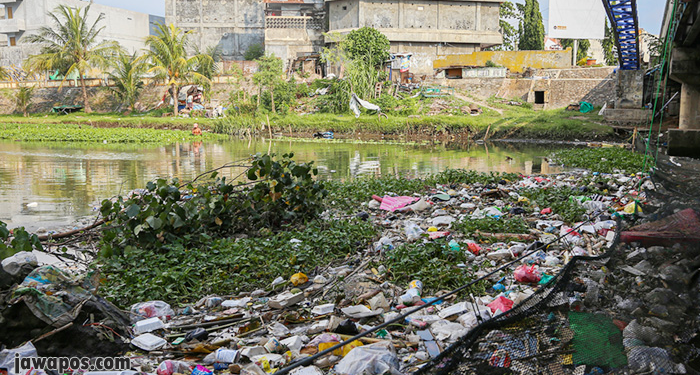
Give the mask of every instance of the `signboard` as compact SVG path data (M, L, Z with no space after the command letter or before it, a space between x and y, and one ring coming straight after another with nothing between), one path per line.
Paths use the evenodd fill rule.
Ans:
M549 0L548 36L552 38L579 39L604 39L605 20L607 16L601 0Z

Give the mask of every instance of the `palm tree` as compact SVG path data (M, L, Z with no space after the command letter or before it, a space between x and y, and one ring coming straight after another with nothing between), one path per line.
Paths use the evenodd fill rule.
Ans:
M170 87L174 105L173 112L175 117L178 113L177 96L180 85L184 83L210 83L209 79L197 71L200 65L206 62L209 57L201 53L188 58L186 51L187 43L187 35L172 24L168 26L159 23L156 30L156 34L146 37L145 43L148 48L145 58L149 61L150 68L148 72L153 74L156 79L167 82Z
M29 69L45 71L59 69L64 75L63 82L71 74L78 74L81 86L85 112L92 112L88 99L84 76L89 69L95 67L106 68L110 59L118 50L118 44L113 41L104 41L98 42L98 36L105 27L98 27L98 23L103 20L104 15L100 14L92 24L88 24L87 15L90 8L90 4L84 8L77 8L60 5L51 12L46 14L56 23L54 28L44 26L39 29L38 33L27 37L28 42L43 45L40 54L30 56L26 62Z
M28 109L31 104L35 87L36 86L21 86L18 90L14 95L14 99L17 110L22 112L24 117L28 117Z
M144 87L143 77L147 67L142 58L135 53L132 55L125 53L120 53L118 57L114 60L114 70L109 74L109 78L114 82L114 86L109 89L121 100L127 103L132 112L135 110L135 103Z

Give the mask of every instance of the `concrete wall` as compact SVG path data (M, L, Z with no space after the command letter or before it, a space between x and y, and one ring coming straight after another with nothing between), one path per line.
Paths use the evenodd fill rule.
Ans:
M521 78L517 79L501 78L479 78L445 79L436 80L435 83L446 85L467 91L472 95L485 99L493 96L505 98L519 98L534 103L534 91L545 91L548 100L543 107L548 109L565 107L569 104L584 101L600 106L615 99L615 87L616 79L613 73L613 68L588 68L590 69L574 69L537 71L536 75L541 78L532 79ZM593 69L597 72L593 74L589 71ZM592 75L598 78L588 78Z
M25 58L31 54L36 53L37 47L26 43L23 37L37 32L43 26L51 26L54 21L46 14L52 12L58 5L64 5L83 8L90 4L84 1L74 0L19 0L12 3L5 3L6 8L12 8L13 19L0 19L0 31L8 37L16 37L17 47L0 47L0 65L20 65ZM161 17L152 17L147 14L121 9L93 3L88 14L89 23L92 23L100 14L104 14L104 19L99 25L104 26L104 30L99 34L99 40L113 40L118 42L131 53L144 48L144 38L150 34L151 22L157 22ZM14 25L18 26L19 30L15 32Z
M571 48L563 51L482 51L469 54L462 54L442 55L437 57L433 65L433 69L443 69L453 67L484 66L490 61L505 67L514 72L522 72L525 68L546 69L550 69L555 68L562 69L571 67L571 59L572 53Z
M186 31L190 32L190 42L196 47L203 49L209 46L219 45L221 49L224 60L242 60L245 52L250 46L257 44L264 45L264 3L260 0L165 0L165 20L167 24L172 23Z

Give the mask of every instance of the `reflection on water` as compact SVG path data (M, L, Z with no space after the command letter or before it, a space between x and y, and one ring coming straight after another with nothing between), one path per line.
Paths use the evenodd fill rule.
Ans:
M232 140L227 142L209 143L175 144L167 146L121 145L96 145L53 143L24 143L0 141L0 220L7 222L11 227L22 226L32 229L43 227L48 229L69 225L78 217L90 215L100 200L144 186L149 181L159 177L185 180L229 162L243 159L254 153L271 151L280 154L293 151L299 161L315 161L323 178L344 180L365 176L399 175L409 177L416 177L450 168L463 168L486 172L491 171L529 173L552 173L560 170L541 161L553 149L540 145L521 144L475 145L455 147L441 145L425 146L413 146L390 144L368 144L249 140ZM227 170L223 175L236 176L241 171Z

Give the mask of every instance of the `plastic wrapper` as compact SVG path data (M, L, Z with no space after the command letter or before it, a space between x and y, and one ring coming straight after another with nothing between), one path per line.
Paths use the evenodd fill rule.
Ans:
M509 310L513 307L513 301L503 296L500 296L492 302L487 305L491 310L492 314L496 315L496 311L505 312Z
M421 234L425 233L424 232L422 228L415 223L410 221L408 221L405 225L404 231L409 241L414 241L420 238Z
M384 342L357 347L351 350L335 367L335 372L340 375L374 375L389 374L396 375L401 374L399 371L399 361L392 344L389 342Z
M309 280L307 276L303 273L300 272L295 274L290 278L290 282L295 286L301 285L306 283Z
M160 364L156 370L156 375L171 375L174 373L186 374L191 373L191 368L187 363L180 361L165 360Z
M132 323L145 319L155 317L169 318L175 315L175 314L170 305L162 301L157 300L144 302L133 304L130 310L131 314Z
M531 266L522 265L515 269L514 273L514 277L516 281L524 283L538 283L541 278L541 272L537 269L535 265Z
M6 369L9 375L20 375L25 373L21 371L17 374L13 373L15 368L14 363L16 354L19 354L19 358L26 357L37 357L38 355L37 350L31 342L29 342L21 346L13 349L7 349L0 351L0 369Z

